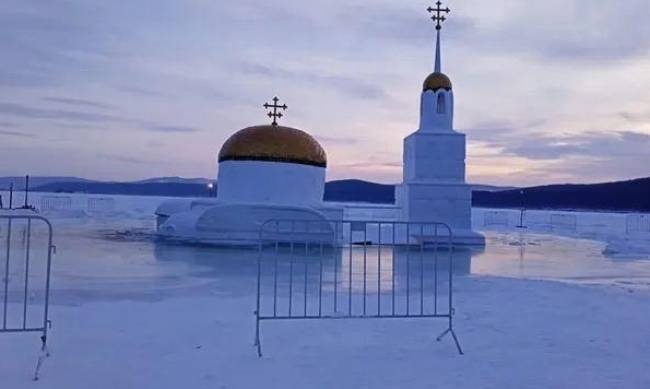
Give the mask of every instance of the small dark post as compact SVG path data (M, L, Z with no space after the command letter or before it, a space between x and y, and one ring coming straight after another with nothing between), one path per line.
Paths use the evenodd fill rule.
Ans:
M524 191L522 188L520 191L520 220L519 224L516 228L527 228L524 224L525 206Z
M25 178L25 191L24 208L27 209L29 208L28 204L29 204L28 200L29 194L29 175L26 175Z
M12 209L13 207L13 196L14 184L12 183L11 182L9 192L10 190L9 199L9 209Z

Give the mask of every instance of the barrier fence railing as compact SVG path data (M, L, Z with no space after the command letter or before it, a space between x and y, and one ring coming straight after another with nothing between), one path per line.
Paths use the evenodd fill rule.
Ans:
M626 233L630 234L637 233L650 233L650 214L631 214L626 217Z
M55 247L53 243L53 229L51 223L45 218L22 210L20 214L0 214L0 253L4 255L0 270L2 277L2 319L0 329L0 333L40 333L43 353L39 358L35 372L34 379L38 379L38 375L43 359L50 355L47 348L48 330L51 325L49 318L50 281L52 258Z
M336 319L445 319L448 327L436 340L440 341L445 335L451 335L459 353L463 353L453 327L453 236L450 227L442 223L417 223L407 222L270 220L261 227L258 246L255 343L259 357L262 357L261 324L266 321Z

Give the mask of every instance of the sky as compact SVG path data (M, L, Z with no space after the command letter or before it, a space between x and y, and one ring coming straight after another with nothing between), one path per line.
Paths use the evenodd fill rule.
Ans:
M238 129L268 122L262 104L277 94L290 108L281 123L308 131L320 141L329 155L328 179L356 178L389 183L401 182L402 139L417 129L422 82L433 69L435 28L425 9L435 1L333 0L322 2L291 0L127 0L1 0L0 13L0 175L64 175L106 180L133 180L157 176L216 177L216 156L223 142ZM467 175L471 183L518 186L566 182L595 182L650 176L650 0L565 0L447 0L452 12L443 29L443 70L454 82L456 128L468 135Z

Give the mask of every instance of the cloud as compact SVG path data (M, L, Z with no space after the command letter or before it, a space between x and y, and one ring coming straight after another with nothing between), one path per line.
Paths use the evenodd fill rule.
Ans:
M146 127L150 130L159 132L176 133L189 133L198 132L199 130L195 128L189 127L180 126L166 125L155 125Z
M339 14L338 23L343 26L356 26L358 35L375 37L378 41L396 43L420 48L431 47L434 27L425 11L426 7L404 7L393 4L386 4L378 5L374 3L364 4L358 4L349 7ZM445 25L445 32L451 41L476 32L476 22L465 16L454 13ZM385 46L390 49L392 45L388 44Z
M0 130L0 135L5 136L9 136L27 138L35 138L36 136L32 134L24 133L16 131L12 131Z
M134 95L140 97L163 97L167 95L165 93L142 87L134 86L119 86L114 89L122 92Z
M97 123L103 123L115 121L122 121L125 119L114 116L104 114L76 111L56 109L45 109L30 107L24 105L13 103L0 102L0 115L11 116L16 118L33 119L50 119L67 120Z
M267 78L287 80L309 88L316 85L320 88L327 88L336 90L340 93L352 98L365 99L383 99L387 98L387 94L382 88L355 77L337 75L318 72L302 69L295 69L291 70L273 67L265 65L250 63L241 63L236 66L237 71L243 74L261 76Z
M61 104L82 107L96 108L103 109L111 109L111 110L116 108L114 105L102 103L90 100L74 98L54 97L44 97L40 99L47 102L57 103Z
M646 133L631 131L618 131L618 133L621 137L624 142L630 143L641 144L645 144L650 143L650 134Z
M469 168L469 176L473 181L492 182L501 184L536 185L547 183L572 182L599 182L648 176L650 163L650 134L640 131L619 130L615 131L588 131L577 134L552 135L548 133L532 132L511 132L506 135L470 143Z
M95 155L99 158L111 161L123 163L139 165L142 164L146 164L150 162L141 159L120 155L115 155L103 153L98 153Z
M487 10L482 0L468 0L460 4L449 4L453 11L445 25L444 42L462 42L459 46L480 56L485 53L515 55L524 53L544 58L567 61L617 60L646 56L650 48L650 25L646 21L650 6L647 0L630 0L613 5L607 0L550 0L542 2L496 2ZM390 4L377 5L373 3L351 6L341 12L338 25L357 26L357 33L378 38L405 46L424 47L432 42L432 29L423 28L425 20L423 9L412 7L400 7ZM387 44L386 49L391 50L393 45Z
M359 143L362 139L350 137L335 137L319 135L313 136L319 141L325 143L339 145L354 145Z
M638 112L619 112L618 115L622 118L629 122L634 123L650 123L650 112L644 112L646 113Z
M496 14L487 19L490 23L476 23L469 28L459 30L459 39L466 39L471 41L476 49L483 51L500 52L514 54L520 52L548 59L585 62L586 61L619 60L646 56L650 48L650 26L646 19L650 9L649 3L645 0L630 0L613 4L607 0L550 0L542 2L520 2L508 4L508 10L503 6L501 15ZM474 18L481 15L474 15L470 12L464 12ZM476 5L484 3L475 0Z
M93 16L85 14L84 7L80 7L72 2L37 2L33 0L5 0L0 15L0 33L5 39L0 40L0 50L5 54L0 61L0 85L32 88L59 85L67 79L78 77L88 73L89 67L73 76L69 71L79 68L80 63L71 54L75 52L96 52L106 40L97 33L97 15Z
M501 141L507 142L511 138L519 139L525 133L530 140L530 131L534 129L538 129L549 122L545 119L530 119L526 121L520 122L509 120L494 120L478 121L469 125L467 129L459 130L467 134L469 141L478 141L490 143L495 146L499 146Z
M515 122L511 120L507 120L503 119L499 120L494 120L478 121L469 126L472 130L489 131L504 131L525 130L535 128L542 126L548 122L547 119L530 119L524 122Z
M93 128L92 124L99 124L114 123L125 124L148 131L174 133L188 133L200 131L193 127L174 125L158 124L136 119L98 113L92 113L81 111L54 109L47 109L37 108L19 104L0 102L0 115L11 116L17 118L36 120L61 120L76 123L82 122L81 127L77 124L71 124L79 128ZM91 124L91 126L86 126L86 124Z
M549 160L557 160L567 157L589 157L601 159L615 159L621 157L641 156L647 155L650 145L650 135L645 133L633 131L603 131L597 132L593 131L578 135L559 137L552 137L542 134L537 134L533 137L534 141L527 139L520 139L519 141L504 145L503 153L530 159Z
M21 147L20 129L39 128L39 136L62 139L69 150L89 150L85 153L55 153L49 140L29 142L34 154L12 154L18 159L28 159L34 169L76 168L82 171L132 175L138 169L122 169L115 159L116 173L110 173L111 164L95 161L97 149L113 156L134 155L145 150L163 175L212 175L214 148L235 129L254 123L269 90L277 90L297 107L294 117L303 128L313 128L341 175L350 174L394 180L398 176L402 137L417 123L420 83L432 67L434 29L424 8L429 4L398 3L385 0L333 0L314 9L313 3L293 0L208 1L156 0L96 2L81 1L3 0L0 10L0 117L4 148ZM480 159L481 174L494 182L508 180L515 184L530 177L547 181L616 171L621 178L638 171L633 160L646 161L640 149L648 146L644 132L650 131L650 117L642 104L647 91L650 44L649 1L629 0L615 4L605 0L497 1L488 8L482 0L450 2L452 13L443 33L444 69L453 77L456 97L456 120L468 135L470 160ZM165 158L181 135L188 151L172 161ZM73 155L80 161L55 164L37 155ZM499 167L521 163L511 178ZM622 93L603 93L613 82ZM153 138L163 146L150 148ZM152 171L143 165L138 175ZM128 133L128 145L119 140ZM384 150L390 154L372 160Z
M363 161L359 162L344 164L337 164L336 167L341 168L398 168L402 169L403 165L401 161L383 161L385 162L377 161Z

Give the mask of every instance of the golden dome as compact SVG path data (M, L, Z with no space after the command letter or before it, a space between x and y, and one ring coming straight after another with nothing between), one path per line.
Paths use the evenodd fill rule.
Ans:
M327 163L326 153L319 143L310 135L300 130L288 127L280 126L264 125L246 128L234 134L224 143L219 154L218 162L229 161L268 161L294 163L322 167L326 167Z
M452 90L452 85L451 81L448 76L442 73L434 72L427 77L424 83L424 88L423 86L424 91L431 90L436 91L439 89Z

